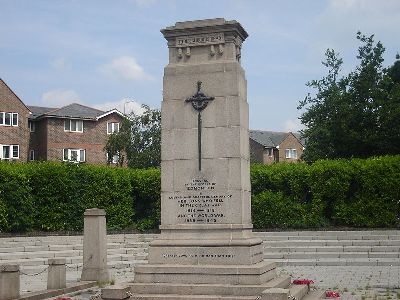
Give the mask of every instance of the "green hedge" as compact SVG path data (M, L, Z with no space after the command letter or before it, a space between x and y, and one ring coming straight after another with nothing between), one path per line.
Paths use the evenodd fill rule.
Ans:
M334 226L363 227L394 227L399 226L400 208L400 156L387 156L362 160L358 159L346 160L322 160L310 165L302 163L298 164L288 164L282 163L269 166L261 165L254 165L251 170L252 190L252 206L253 222L256 228L304 228Z
M146 218L152 216L154 220L160 219L156 214L159 201L160 181L160 172L154 169L144 170L138 170L86 165L82 164L65 164L45 162L29 163L2 163L0 165L0 231L16 232L37 231L81 231L83 227L83 214L85 209L95 207L106 209L107 216L107 227L112 230L134 228L136 224L146 223ZM159 224L155 220L150 226L154 227ZM137 216L135 212L141 212Z
M135 228L141 230L157 228L160 218L160 169L141 170L84 165L43 162L31 163L12 163L0 162L0 232L53 231L81 231L83 227L83 213L86 208L98 207L107 210L107 228L118 230ZM301 163L295 164L254 165L251 169L252 197L252 217L255 228L317 228L331 226L366 227L399 227L400 205L400 156L387 156L362 160L323 160L310 165Z

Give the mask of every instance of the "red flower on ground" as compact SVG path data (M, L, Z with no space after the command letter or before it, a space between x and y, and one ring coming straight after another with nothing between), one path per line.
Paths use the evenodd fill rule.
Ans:
M297 280L293 280L293 284L300 285L305 285L305 284L309 285L314 283L314 281L313 280L305 279L295 279Z
M325 297L328 298L339 298L340 296L341 295L337 292L328 290L328 291L325 292Z

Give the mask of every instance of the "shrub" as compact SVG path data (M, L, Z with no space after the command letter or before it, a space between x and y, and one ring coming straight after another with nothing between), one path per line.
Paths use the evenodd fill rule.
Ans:
M34 230L47 231L79 231L83 229L83 214L85 209L96 207L105 209L107 214L107 225L109 229L117 230L135 227L140 230L156 229L160 223L160 169L129 169L77 164L41 162L31 163L10 163L0 162L0 232L21 232ZM400 207L400 156L387 156L363 160L359 159L347 160L323 160L310 165L302 163L296 164L279 163L272 165L252 165L251 170L252 198L252 218L255 228L310 228L330 226L381 227L399 227Z

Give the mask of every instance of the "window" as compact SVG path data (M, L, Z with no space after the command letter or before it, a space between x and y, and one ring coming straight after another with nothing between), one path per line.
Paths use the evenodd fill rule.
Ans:
M11 126L11 113L5 113L4 125L9 126Z
M83 121L81 120L65 120L64 123L64 129L65 131L76 132L83 132Z
M63 160L65 161L80 162L84 162L85 160L85 150L83 149L63 149Z
M35 132L36 123L31 121L28 121L28 124L30 132Z
M107 134L110 134L119 132L119 123L113 122L111 123L107 123Z
M30 150L29 153L29 159L30 161L34 161L35 159L35 151L34 150Z
M18 126L18 113L4 112L0 112L0 125L7 126Z
M107 162L114 164L117 164L119 160L119 153L116 153L116 154L112 156L112 160L110 162L108 158L110 157L109 156L107 152L106 154L107 160Z
M19 159L19 145L0 145L0 159L6 160L11 159Z
M293 159L297 159L297 150L295 149L285 149L285 157L288 158Z

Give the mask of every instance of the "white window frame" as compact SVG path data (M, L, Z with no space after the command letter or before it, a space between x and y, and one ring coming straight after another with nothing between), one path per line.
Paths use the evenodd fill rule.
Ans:
M112 161L109 163L116 164L119 162L119 153L118 153L114 155L113 154ZM109 158L108 153L106 153L107 162L109 161L108 158L108 156Z
M63 161L67 161L79 163L81 162L85 162L86 160L86 150L84 149L65 148L63 151L62 155ZM72 154L75 153L77 154L76 159L73 159Z
M291 148L292 149L287 148L286 150L285 148L285 158L290 159L297 159L297 149Z
M36 130L36 123L32 121L28 121L28 125L30 133L31 132L35 132Z
M81 133L83 132L84 124L83 120L73 119L68 119L64 120L64 131L69 132L76 132ZM75 130L72 130L72 123L75 122ZM78 123L81 123L81 130L78 130Z
M18 127L19 121L19 117L18 113L8 112L0 112L0 126L11 126ZM9 124L6 124L6 115L10 116L9 117ZM16 122L14 122L14 118L16 115Z
M30 150L29 153L29 161L34 161L35 159L35 150Z
M1 144L0 147L0 160L6 160L19 159L20 157L20 148L18 144L13 145L9 145ZM9 156L8 157L4 157L4 147L8 147ZM14 156L14 150L17 149L17 156Z
M120 124L121 123L115 122L107 122L107 134L117 133L119 132ZM110 132L109 128L111 124L111 130Z

